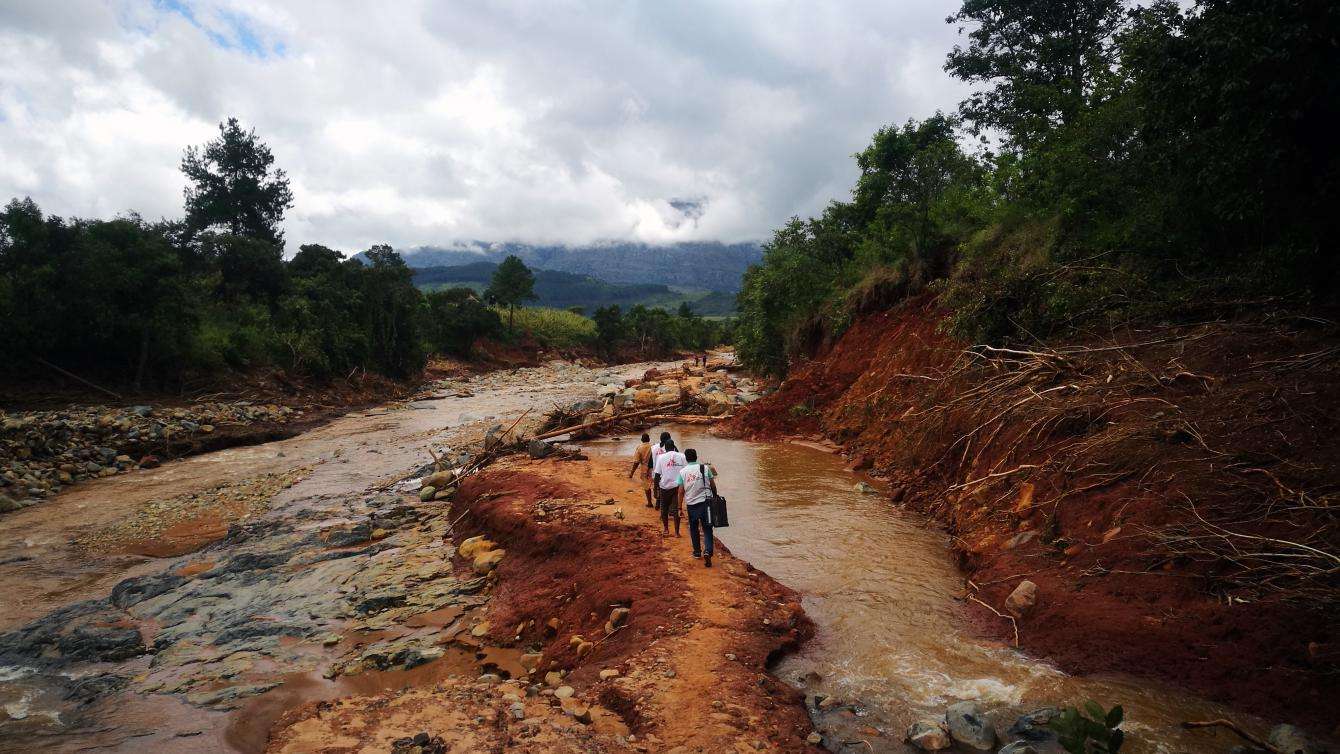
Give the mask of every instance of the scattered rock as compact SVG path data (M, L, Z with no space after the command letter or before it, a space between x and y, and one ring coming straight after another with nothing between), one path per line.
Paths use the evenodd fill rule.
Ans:
M1008 734L1031 741L1042 741L1053 737L1054 733L1047 727L1050 722L1060 714L1060 709L1053 707L1044 707L1032 711L1018 717L1008 730Z
M480 575L484 575L493 571L501 561L505 554L505 550L501 549L495 549L481 552L476 556L473 562L472 567L475 573Z
M964 701L949 706L946 712L946 721L951 737L964 746L979 751L991 751L995 747L996 735L989 718L976 702Z
M553 446L549 443L543 440L530 440L527 446L527 451L529 456L534 459L540 459L545 458L552 454L554 450Z
M620 675L620 671L616 669L602 669L599 673L599 678L602 680L609 680L617 677Z
M561 705L563 712L579 722L586 724L592 723L592 718L589 707L578 700L573 698L568 698L561 701Z
M478 535L467 539L462 542L457 549L457 553L463 558L469 560L473 560L478 553L493 549L497 544L487 539L483 535Z
M952 741L948 732L941 722L933 720L922 720L913 723L909 728L906 735L906 741L912 745L924 751L936 751L946 749L952 745Z
M1015 588L1007 598L1004 605L1007 612L1016 617L1023 617L1031 611L1036 603L1038 591L1037 585L1030 581L1024 580Z
M570 698L576 693L572 686L563 685L554 689L554 696L561 700Z

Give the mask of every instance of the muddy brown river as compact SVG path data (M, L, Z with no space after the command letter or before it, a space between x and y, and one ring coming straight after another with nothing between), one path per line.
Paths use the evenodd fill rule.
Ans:
M1137 754L1221 753L1239 742L1222 733L1180 730L1179 722L1237 716L1210 702L1140 679L1116 677L1072 677L1017 651L976 637L963 617L965 581L951 560L948 537L919 517L893 506L884 495L856 490L863 478L846 470L840 456L796 443L756 443L716 438L697 426L668 427L681 449L694 448L720 472L719 489L730 503L731 523L718 537L737 555L803 595L803 606L818 628L815 639L776 667L779 677L805 690L861 704L860 722L888 731L896 739L915 719L941 716L949 703L975 699L1006 724L997 726L1003 733L1017 714L1041 707L1095 700L1105 705L1122 704L1126 712L1127 751ZM874 751L916 751L896 740L874 739L853 733L848 740L869 739ZM603 452L629 455L637 442L632 437L602 444ZM868 751L858 743L849 751Z

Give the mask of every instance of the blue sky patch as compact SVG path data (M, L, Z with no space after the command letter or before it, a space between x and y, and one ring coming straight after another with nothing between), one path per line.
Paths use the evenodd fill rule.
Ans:
M255 58L283 57L287 50L286 46L280 41L268 46L251 20L242 14L231 11L220 11L217 15L217 20L222 22L222 29L202 23L191 3L186 0L153 0L154 7L161 12L179 15L204 33L216 45L224 49L240 51Z

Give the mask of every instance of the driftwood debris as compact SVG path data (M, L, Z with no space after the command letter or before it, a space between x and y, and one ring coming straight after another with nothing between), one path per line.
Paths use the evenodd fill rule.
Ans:
M729 415L716 416L698 415L657 414L646 417L649 421L656 422L672 422L684 424L712 424L725 419L730 418Z
M675 401L671 403L654 406L650 408L624 413L617 413L612 416L581 424L553 430L537 435L532 439L541 440L548 439L562 435L588 431L624 420L642 417L664 412L668 409L678 407L683 401Z

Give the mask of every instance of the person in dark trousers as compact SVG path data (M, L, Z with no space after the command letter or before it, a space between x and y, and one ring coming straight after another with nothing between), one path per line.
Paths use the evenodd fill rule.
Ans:
M681 509L680 498L677 491L679 474L687 463L685 455L678 451L672 440L666 440L653 468L653 479L656 485L664 536L669 536L669 518L673 516L675 527L675 537L680 536Z
M677 478L678 494L678 501L687 510L693 558L703 557L705 567L712 568L712 557L714 550L714 541L708 501L710 495L716 493L716 475L709 465L699 462L695 449L687 449L683 454L687 462Z
M632 468L629 472L629 478L640 471L640 478L643 483L646 501L646 507L654 507L654 495L651 476L652 459L651 455L652 447L649 434L644 433L641 437L641 442L635 450Z

